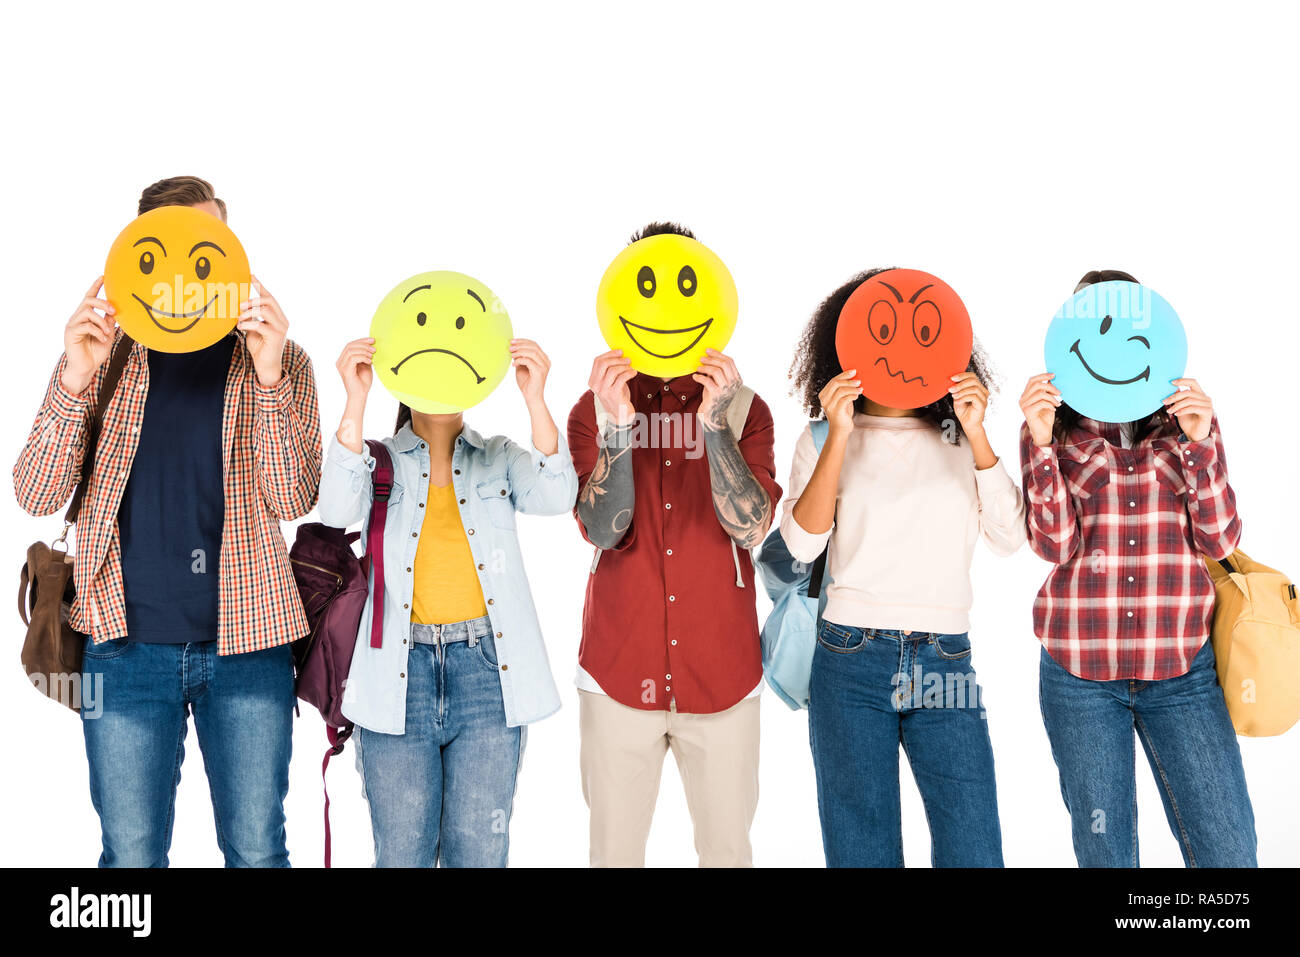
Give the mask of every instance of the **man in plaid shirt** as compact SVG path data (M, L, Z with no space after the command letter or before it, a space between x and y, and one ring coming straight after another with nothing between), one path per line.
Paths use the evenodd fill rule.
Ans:
M81 475L89 418L111 354L121 338L110 304L98 297L103 278L96 281L64 330L65 348L13 473L19 505L33 514L48 514L62 507L79 481L89 482L78 521L71 625L88 634L82 687L100 687L98 708L82 710L92 796L103 830L102 866L166 866L188 714L193 714L212 796L218 841L228 866L287 866L283 804L287 789L294 693L290 642L308 631L279 523L305 515L316 502L322 462L317 395L310 359L286 336L288 324L277 302L257 280L258 294L244 303L236 328L216 344L189 354L160 353L134 343L103 420L92 476ZM140 198L139 213L165 205L192 206L225 220L225 206L204 180L178 176L149 186Z
M1162 409L1134 423L1104 423L1083 417L1064 403L1048 372L1031 378L1022 397L1021 463L1030 545L1053 566L1034 603L1034 627L1040 641L1040 704L1071 820L1074 849L1080 866L1138 866L1134 734L1145 749L1173 832L1188 866L1255 866L1254 819L1235 733L1218 683L1210 635L1215 593L1201 556L1220 560L1233 552L1242 532L1212 403L1195 379L1176 379ZM1086 274L1076 291L1094 282L1137 280L1122 271L1099 271Z

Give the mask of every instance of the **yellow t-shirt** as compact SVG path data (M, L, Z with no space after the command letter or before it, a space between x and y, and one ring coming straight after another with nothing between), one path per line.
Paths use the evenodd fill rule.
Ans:
M411 621L421 624L447 624L486 616L486 608L469 544L459 513L453 486L439 487L431 483L428 488L428 497L413 569L414 587Z

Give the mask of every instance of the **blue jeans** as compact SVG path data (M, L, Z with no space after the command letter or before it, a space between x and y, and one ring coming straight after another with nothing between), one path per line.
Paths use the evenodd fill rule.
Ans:
M102 833L101 867L166 867L171 840L176 789L179 782L189 715L192 711L211 794L219 846L228 867L288 867L283 801L287 792L295 695L292 656L288 645L237 655L217 656L216 641L182 644L154 644L118 639L96 645L87 640L84 652L83 685L102 680L101 703L94 711L83 709L83 728L89 767L92 802L100 818Z
M524 727L507 727L496 654L489 619L485 618L441 626L413 624L407 676L405 734L393 735L357 728L357 762L370 812L377 867L505 867L508 859L510 818L525 738Z
M858 628L822 621L811 673L809 724L825 855L829 867L903 867L899 758L900 741L925 804L935 866L1001 867L1003 863L992 750L979 686L970 663L971 648L967 635Z
M1070 815L1075 854L1080 867L1138 867L1138 847L1134 731L1141 740L1163 800L1167 818L1188 867L1255 867L1257 838L1239 747L1217 679L1212 644L1207 640L1184 675L1159 681L1123 680L1093 681L1071 675L1043 649L1040 662L1040 705L1045 726L1060 775L1062 793Z

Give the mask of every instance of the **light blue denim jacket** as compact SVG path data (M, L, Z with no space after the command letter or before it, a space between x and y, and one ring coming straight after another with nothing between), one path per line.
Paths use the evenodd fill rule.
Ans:
M571 510L576 499L577 477L562 434L556 454L548 456L522 448L501 435L486 439L466 426L455 442L452 480L494 634L507 726L517 726L540 720L561 707L524 569L516 531L516 511L550 516ZM345 717L369 731L404 734L414 561L424 514L418 503L427 502L430 457L425 443L407 425L384 442L394 461L394 478L384 534L385 589L382 648L372 648L369 641L374 592L362 616L342 708ZM331 444L323 466L318 508L322 523L341 529L363 521L363 542L372 496L373 457L349 451L335 439Z

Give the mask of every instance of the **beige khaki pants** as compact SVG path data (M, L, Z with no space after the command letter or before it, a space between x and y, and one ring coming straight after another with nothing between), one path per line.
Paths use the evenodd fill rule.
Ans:
M646 711L625 706L604 695L579 690L582 785L590 813L590 864L594 867L644 867L645 849L658 793L664 757L670 747L675 756L694 827L695 845L701 867L752 867L749 831L758 802L759 697L746 699L726 711L715 714L685 714L668 711Z

